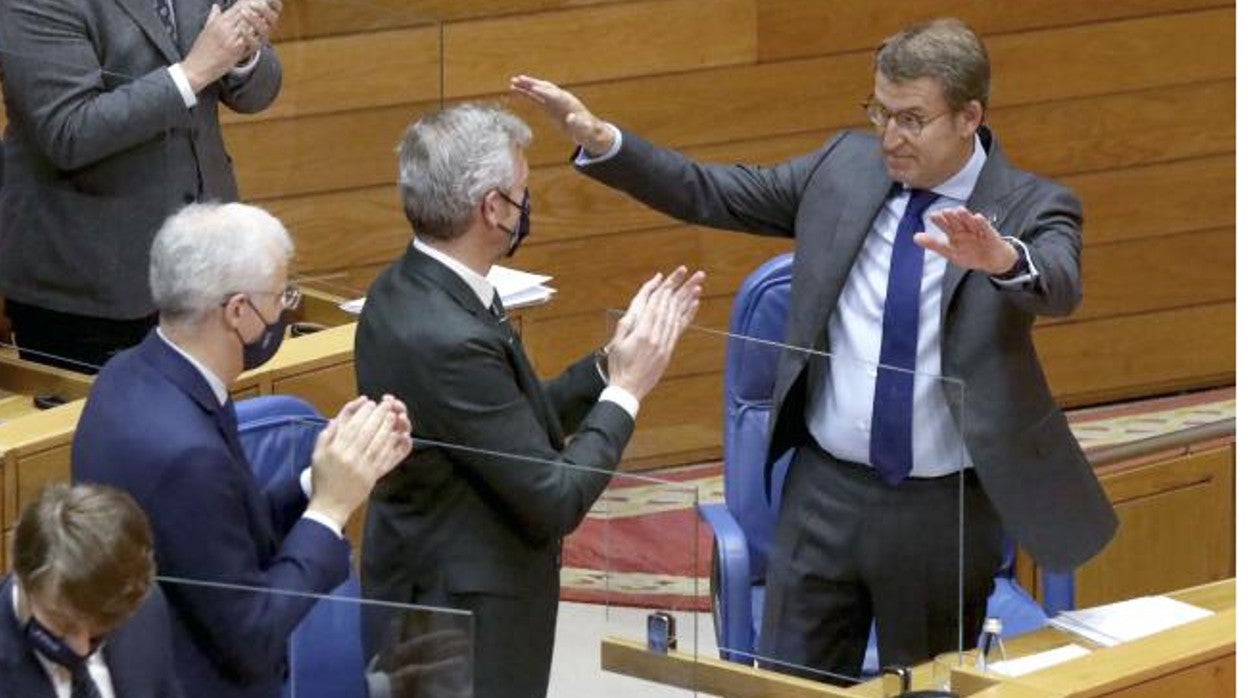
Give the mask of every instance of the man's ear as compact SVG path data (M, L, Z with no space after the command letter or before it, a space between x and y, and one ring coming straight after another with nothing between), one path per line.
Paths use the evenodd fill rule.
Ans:
M962 119L960 127L964 137L969 138L976 132L979 126L983 125L986 114L983 104L977 100L971 100L961 109L959 113Z

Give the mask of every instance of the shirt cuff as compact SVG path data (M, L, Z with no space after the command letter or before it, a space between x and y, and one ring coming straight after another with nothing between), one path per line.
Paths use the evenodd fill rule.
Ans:
M197 103L197 97L184 70L180 64L175 64L168 67L169 74L176 86L182 98L185 105L188 109L194 108Z
M264 49L262 45L252 56L246 63L240 65L236 65L230 69L229 74L230 78L240 79L249 76L255 69L259 62L260 56Z
M312 475L311 468L307 467L302 470L299 476L299 485L306 498L310 500L312 495Z
M613 132L613 139L611 147L604 153L598 156L592 156L587 153L584 148L578 147L573 163L576 167L581 167L594 164L608 160L612 158L618 153L622 146L622 132L614 124L606 123L606 126Z
M1039 273L1034 265L1029 248L1026 244L1017 238L1010 236L1003 236L1003 239L1017 243L1017 249L1021 249L1026 263L1026 269L1018 274L1008 279L1001 279L989 276L992 282L1001 288L1010 289L1018 289L1029 285L1039 278Z
M640 402L636 397L626 390L617 386L607 386L600 394L599 401L607 401L615 403L623 409L635 420L640 408Z
M334 533L337 537L342 538L342 531L333 520L317 512L311 511L305 511L302 517L315 522L324 526Z

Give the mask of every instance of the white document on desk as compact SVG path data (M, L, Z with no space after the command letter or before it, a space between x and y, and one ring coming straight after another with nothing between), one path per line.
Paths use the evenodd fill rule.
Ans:
M1017 677L1071 660L1092 653L1087 649L1073 644L1069 644L1050 650L1012 659L995 662L988 666L988 671L1010 677Z
M556 289L544 285L554 277L546 275L535 274L494 264L486 276L499 294L505 309L512 309L544 304L556 293ZM342 302L339 307L349 313L358 314L362 311L366 298L360 298Z
M1079 635L1104 646L1112 646L1142 637L1213 615L1211 611L1163 596L1148 596L1086 609L1063 612L1048 621L1051 625Z

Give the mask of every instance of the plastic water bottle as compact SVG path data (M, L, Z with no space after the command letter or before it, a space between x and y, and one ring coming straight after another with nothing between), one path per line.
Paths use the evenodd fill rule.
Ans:
M989 665L1007 659L1002 637L1003 629L1003 624L1000 618L994 617L987 617L984 621L980 642L978 662L978 670L987 671Z

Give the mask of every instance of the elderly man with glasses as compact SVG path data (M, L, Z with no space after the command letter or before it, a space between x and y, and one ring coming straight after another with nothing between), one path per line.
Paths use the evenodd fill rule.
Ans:
M1030 335L1036 315L1069 315L1080 302L1081 205L1072 191L1013 167L985 121L989 92L989 61L984 45L971 29L957 20L938 20L906 28L885 40L874 55L874 90L864 106L876 133L840 132L815 151L773 167L704 165L596 118L575 96L550 83L525 76L513 78L512 89L540 104L580 147L575 163L586 174L677 218L702 225L796 239L788 340L796 348L779 359L774 389L769 461L793 449L772 549L758 654L791 672L807 667L849 678L859 674L872 620L877 623L881 664L909 664L972 642L980 627L1007 531L1049 569L1068 570L1093 556L1112 537L1117 520L1046 384Z
M287 265L293 249L290 238L280 221L257 207L234 204L192 204L170 218L158 232L151 251L150 283L161 322L141 344L110 359L95 381L75 435L72 464L75 480L108 484L128 491L146 512L154 532L157 570L164 577L249 588L235 592L194 584L165 584L173 615L174 660L187 695L217 698L276 698L287 670L287 638L312 605L310 597L282 592L326 593L348 578L349 548L341 530L377 482L411 451L410 426L404 404L386 395L375 402L361 397L347 404L318 437L310 468L299 477L280 478L261 490L241 449L229 387L243 370L262 364L276 352L285 332L286 314L299 301L299 292L288 286Z

